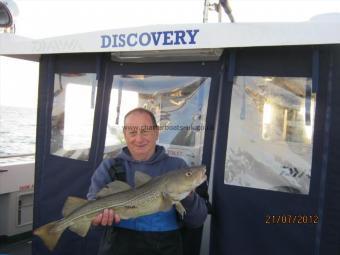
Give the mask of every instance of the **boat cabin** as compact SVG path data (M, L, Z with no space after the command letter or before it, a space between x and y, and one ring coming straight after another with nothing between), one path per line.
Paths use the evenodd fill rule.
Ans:
M203 228L197 231L196 243L189 243L194 254L265 255L338 255L340 251L340 156L337 149L340 143L340 77L340 23L305 22L301 23L201 24L161 25L119 29L33 40L10 34L0 34L0 55L40 62L34 196L34 228L60 218L63 205L68 196L85 197L94 171L103 159L116 156L124 144L122 130L124 114L136 107L144 107L153 112L160 127L159 144L165 147L170 155L181 157L190 165L205 164L208 170L210 200L213 208ZM52 254L96 254L100 232L93 229L84 239L66 230ZM33 237L33 254L51 254L39 239Z

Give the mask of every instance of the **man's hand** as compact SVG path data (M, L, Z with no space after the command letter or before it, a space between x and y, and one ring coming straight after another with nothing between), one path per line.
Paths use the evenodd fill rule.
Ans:
M115 214L113 210L111 209L104 209L104 211L96 216L92 221L92 225L97 226L99 225L104 226L110 226L114 223L113 222L117 224L118 223L120 222L120 218L118 214Z

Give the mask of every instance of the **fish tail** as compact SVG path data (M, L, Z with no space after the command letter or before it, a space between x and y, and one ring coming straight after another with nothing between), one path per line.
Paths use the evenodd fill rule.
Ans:
M58 222L59 221L53 221L34 230L33 234L39 236L43 241L47 248L51 251L54 249L57 243L65 229L58 230L55 228Z

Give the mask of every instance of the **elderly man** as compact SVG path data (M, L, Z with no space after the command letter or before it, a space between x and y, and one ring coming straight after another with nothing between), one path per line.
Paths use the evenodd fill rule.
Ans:
M105 235L101 243L100 252L106 249L109 245L109 251L105 254L126 255L135 255L139 254L152 255L182 255L182 241L179 229L182 225L193 228L200 227L205 221L207 214L207 208L204 200L193 191L190 195L181 201L186 210L185 216L180 221L174 208L166 212L160 212L149 215L127 220L121 220L117 214L112 210L105 210L92 220L92 224L96 226L114 226L110 232L110 236ZM183 159L168 156L163 147L156 145L159 133L159 130L153 113L143 108L136 108L127 113L124 120L124 134L127 146L123 148L121 153L117 157L113 159L104 160L94 173L91 180L91 184L87 195L88 199L95 199L97 192L107 184L117 179L109 173L111 168L118 165L122 168L124 173L120 179L122 179L132 186L134 186L134 175L136 171L140 171L154 177L176 169L188 167Z

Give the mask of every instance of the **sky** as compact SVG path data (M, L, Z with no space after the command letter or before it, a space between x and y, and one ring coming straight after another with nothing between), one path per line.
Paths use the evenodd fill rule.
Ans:
M16 0L20 12L17 22L17 34L33 38L40 38L66 34L125 27L159 24L188 23L201 23L203 19L204 0ZM306 21L317 14L331 12L340 12L340 0L229 0L236 22L257 22ZM209 11L209 22L217 22L217 16L215 12ZM227 16L223 14L223 21L228 22Z
M15 0L20 13L16 19L16 35L32 38L43 38L69 34L117 28L159 24L171 24L202 23L203 17L204 0ZM297 22L310 20L313 16L324 13L340 13L340 0L230 0L232 11L236 22ZM0 61L0 105L7 105L25 107L35 107L36 103L38 76L38 65L32 62L6 59L2 57ZM208 17L208 23L217 22L217 13L210 11ZM224 13L222 22L230 22ZM16 93L20 90L20 94Z

